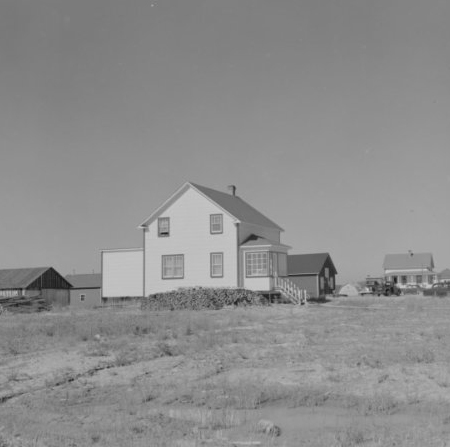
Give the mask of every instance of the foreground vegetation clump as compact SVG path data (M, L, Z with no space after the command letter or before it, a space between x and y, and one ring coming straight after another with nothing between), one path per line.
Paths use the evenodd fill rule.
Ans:
M218 288L205 288L200 287L196 288L181 288L177 290L163 293L153 294L143 299L141 306L143 310L191 310L214 309L220 309L226 306L259 305L263 305L267 304L266 299L256 292L244 289Z

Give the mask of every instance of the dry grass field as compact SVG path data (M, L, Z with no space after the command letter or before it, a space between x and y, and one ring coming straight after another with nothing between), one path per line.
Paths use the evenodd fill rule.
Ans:
M397 297L336 298L329 302L298 307L286 305L193 312L144 312L136 308L70 312L64 310L32 315L0 314L0 447L154 446L183 447L206 446L430 446L450 446L450 300L417 296ZM280 428L280 433L263 431L269 425L269 421Z

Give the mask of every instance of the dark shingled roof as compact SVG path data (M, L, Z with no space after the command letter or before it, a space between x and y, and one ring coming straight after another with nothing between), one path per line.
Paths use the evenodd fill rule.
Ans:
M385 255L383 266L384 270L394 270L401 269L405 270L410 269L428 269L432 270L434 268L434 264L433 257L431 253L403 253L401 254L389 254Z
M275 228L279 230L283 230L278 225L240 198L229 193L222 192L190 182L191 185L208 197L229 213L239 220L243 222L259 225L265 227Z
M101 288L102 276L100 273L95 274L83 274L67 275L65 278L68 282L72 284L73 288L77 288L80 289L84 288L88 289L89 288Z
M4 269L0 270L0 289L13 289L26 288L38 278L52 267L39 267L37 268L26 268L8 269Z
M190 182L186 182L183 186L176 191L171 197L152 213L139 227L144 228L166 209L173 200L177 200L188 188L192 188L213 202L233 217L239 221L256 225L268 228L274 228L280 231L284 231L281 227L254 208L239 197L234 195L209 188Z
M315 274L319 274L328 258L330 257L331 266L331 270L335 269L334 270L334 274L338 273L337 272L331 260L329 253L314 253L310 254L306 254L288 255L287 259L288 267L288 275Z

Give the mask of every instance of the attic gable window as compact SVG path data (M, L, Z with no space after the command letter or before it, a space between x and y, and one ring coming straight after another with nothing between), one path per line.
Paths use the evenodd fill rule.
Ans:
M158 218L158 237L169 237L170 235L170 218L166 217L162 218Z
M210 233L213 234L219 234L223 233L223 215L221 214L211 214L210 217Z

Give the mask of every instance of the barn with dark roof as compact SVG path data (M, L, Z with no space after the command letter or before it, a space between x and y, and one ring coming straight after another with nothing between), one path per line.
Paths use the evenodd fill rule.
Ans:
M329 253L314 253L310 254L306 254L288 255L288 275L289 279L302 289L306 289L311 298L322 298L330 294L334 293L336 282L335 278L337 274L337 271Z
M35 268L27 268L5 269L0 269L0 296L5 298L22 296L29 297L33 297L38 296L53 304L63 305L68 305L70 301L70 296L69 291L72 285L52 267L39 267Z

